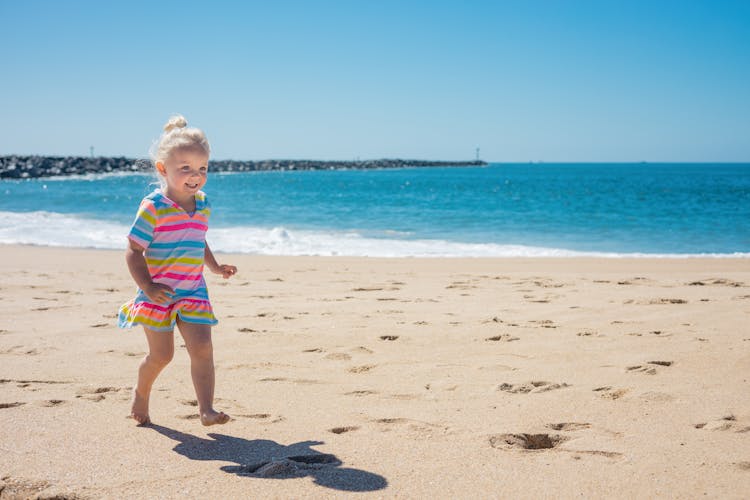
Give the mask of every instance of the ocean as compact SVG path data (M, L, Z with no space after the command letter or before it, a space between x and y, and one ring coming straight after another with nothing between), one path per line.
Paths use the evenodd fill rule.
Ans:
M366 170L287 171L210 174L205 190L214 210L207 239L214 251L269 255L333 255L386 257L549 257L572 256L628 257L750 257L750 164L545 164L491 164L485 167L443 167ZM0 243L76 247L121 249L141 198L156 187L155 176L144 174L100 174L85 176L0 181Z

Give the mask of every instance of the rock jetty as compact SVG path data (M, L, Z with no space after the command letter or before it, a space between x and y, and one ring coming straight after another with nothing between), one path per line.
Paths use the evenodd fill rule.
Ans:
M0 178L12 178L16 179L121 172L137 172L146 171L151 168L150 161L119 157L61 157L39 156L0 156ZM413 167L443 167L484 166L486 162L478 160L453 162L441 161L395 159L377 159L360 161L287 160L238 161L232 160L210 161L210 169L214 172L238 172L284 170L324 170L347 169L379 169Z

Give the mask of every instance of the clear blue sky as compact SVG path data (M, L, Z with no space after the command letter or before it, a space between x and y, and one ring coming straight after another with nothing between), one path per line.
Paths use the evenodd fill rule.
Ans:
M0 0L0 154L88 155L93 144L96 154L143 157L169 115L178 112L208 133L216 159L312 158L317 159L387 158L469 159L480 146L482 159L498 161L750 161L750 1L527 0L509 1L315 1L191 2L20 1Z

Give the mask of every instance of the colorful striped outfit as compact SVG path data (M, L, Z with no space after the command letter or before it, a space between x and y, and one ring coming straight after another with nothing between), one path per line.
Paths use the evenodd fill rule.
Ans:
M145 249L145 257L149 272L154 282L164 284L172 288L176 292L169 303L161 304L153 303L139 288L135 299L123 305L119 311L119 327L129 328L136 324L141 324L151 330L162 332L173 332L178 317L185 322L212 325L218 323L213 313L203 274L204 258L206 245L205 238L211 209L204 193L200 190L196 195L196 209L191 215L157 189L143 199L127 238Z

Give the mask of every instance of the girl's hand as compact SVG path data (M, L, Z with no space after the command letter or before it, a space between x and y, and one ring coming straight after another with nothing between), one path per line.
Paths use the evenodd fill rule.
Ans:
M221 274L224 279L226 279L236 274L238 268L234 265L222 264L214 271L217 274Z
M173 289L166 285L159 283L153 283L142 290L151 301L160 304L169 303L172 299L175 293Z

